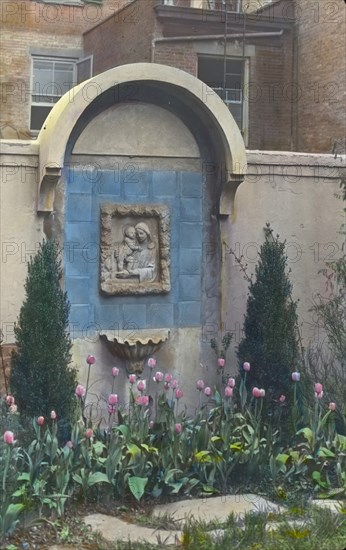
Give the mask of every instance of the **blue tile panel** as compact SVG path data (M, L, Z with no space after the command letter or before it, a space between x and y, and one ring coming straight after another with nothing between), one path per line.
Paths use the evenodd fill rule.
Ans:
M138 170L136 164L129 163L125 169L103 170L96 166L71 167L67 170L64 259L65 285L71 305L70 322L72 335L86 334L88 330L117 330L122 329L199 326L201 321L203 234L203 186L201 173L191 172ZM171 291L166 294L138 296L104 296L99 290L100 205L106 202L117 203L155 203L169 206L171 216L171 265L170 269Z

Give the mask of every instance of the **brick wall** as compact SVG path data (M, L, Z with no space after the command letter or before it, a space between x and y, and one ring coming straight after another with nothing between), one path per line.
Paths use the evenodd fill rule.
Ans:
M307 152L331 152L335 140L345 138L346 129L345 124L345 76L346 72L345 21L346 7L344 2L310 2L310 0L299 0L296 18L297 47L296 58L297 69L296 76L300 91L300 98L296 105L297 143L297 150Z
M292 87L292 36L286 32L284 37L277 41L262 40L257 42L255 55L250 59L249 86L246 96L249 102L249 140L248 147L252 149L275 150L291 150L292 118L292 103L291 99L295 91Z
M112 14L116 18L116 12L126 0L104 0L103 5L87 4L80 6L34 2L30 0L21 0L16 2L10 1L3 1L0 6L0 21L2 28L2 33L0 57L1 115L0 127L3 137L11 137L30 138L29 126L30 108L30 79L31 63L30 48L43 48L57 50L77 49L82 50L82 32L95 25Z
M198 62L197 55L191 43L182 44L182 43L177 44L171 43L156 43L155 49L154 62L171 66L185 71L197 77L197 64Z
M146 0L144 1L138 1L124 8L114 17L109 18L104 22L84 34L84 51L86 55L93 54L94 58L94 74L98 74L115 66L130 63L139 62L151 62L151 42L153 37L159 32L153 8L158 3L157 0Z

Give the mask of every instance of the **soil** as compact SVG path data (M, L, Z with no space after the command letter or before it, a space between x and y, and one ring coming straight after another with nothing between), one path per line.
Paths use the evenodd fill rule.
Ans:
M98 513L120 517L129 523L133 522L139 512L149 514L152 506L142 507L133 501L126 503L120 503L113 502L109 503L88 503L72 502L66 509L65 516L61 518L47 517L39 518L27 512L24 520L16 529L12 535L7 538L0 547L1 550L46 550L55 545L65 545L69 547L75 547L79 550L108 550L113 545L102 539L98 533L97 537L82 519L89 514Z

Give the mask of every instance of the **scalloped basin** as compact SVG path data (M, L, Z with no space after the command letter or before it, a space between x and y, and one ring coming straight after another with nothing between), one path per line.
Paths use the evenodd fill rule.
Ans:
M100 339L105 343L107 348L112 355L124 360L127 372L130 373L142 374L147 359L158 351L161 347L169 338L170 333L169 329L137 330L133 332L125 331L119 331L116 336L110 331L99 333Z

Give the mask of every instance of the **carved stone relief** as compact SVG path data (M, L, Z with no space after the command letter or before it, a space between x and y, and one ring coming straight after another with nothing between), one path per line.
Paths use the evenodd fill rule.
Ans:
M108 203L101 206L101 251L100 274L100 287L102 292L109 295L150 294L167 293L170 289L170 276L169 267L170 253L169 249L170 237L170 226L169 211L166 206L156 205L121 205Z

